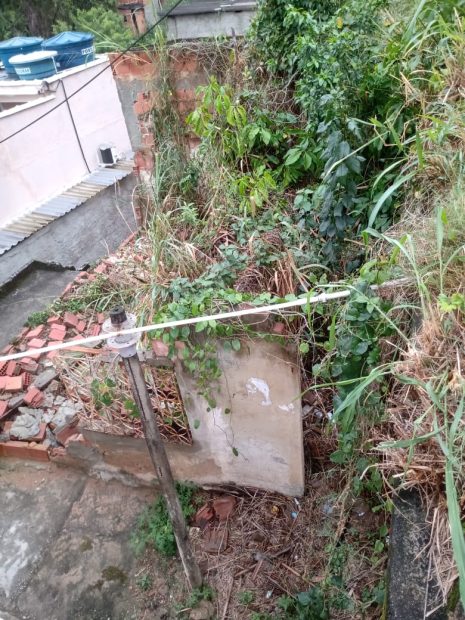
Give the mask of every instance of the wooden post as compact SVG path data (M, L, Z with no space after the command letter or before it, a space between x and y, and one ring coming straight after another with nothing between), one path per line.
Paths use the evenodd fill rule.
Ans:
M147 446L165 498L169 515L171 520L179 552L188 581L191 588L199 588L203 582L200 570L193 553L188 536L188 532L169 463L155 417L142 368L137 354L124 358L124 363L127 370L135 400L140 412Z

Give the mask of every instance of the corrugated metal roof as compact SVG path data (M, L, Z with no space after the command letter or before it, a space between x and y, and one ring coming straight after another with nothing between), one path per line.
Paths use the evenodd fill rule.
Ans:
M27 213L0 230L0 256L20 242L52 221L64 215L97 194L103 189L110 186L119 181L131 173L133 169L133 161L121 161L111 168L101 168L88 175L79 183L57 196L42 204L31 212Z

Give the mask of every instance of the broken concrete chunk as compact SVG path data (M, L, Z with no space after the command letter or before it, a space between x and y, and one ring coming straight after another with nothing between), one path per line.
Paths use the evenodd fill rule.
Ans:
M25 407L20 407L19 409L20 415L13 421L10 431L10 435L17 438L19 440L27 440L36 437L40 431L40 424L43 413L43 410L39 409L33 409Z
M62 427L66 425L71 423L77 414L77 412L81 409L81 405L70 400L65 400L65 402L59 406L56 412L52 417L50 421L54 424L55 427Z
M55 380L58 375L57 371L53 368L50 368L40 373L34 381L33 386L41 390L48 386L53 380Z

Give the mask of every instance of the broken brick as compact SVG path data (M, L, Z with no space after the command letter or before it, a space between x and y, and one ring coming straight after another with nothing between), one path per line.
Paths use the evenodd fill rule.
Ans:
M14 376L19 373L20 368L18 364L14 361L10 361L7 365L6 370L6 375L11 377Z
M2 349L1 354L4 355L9 355L9 354L14 352L14 346L12 345L8 345Z
M8 404L7 401L0 401L0 419L3 417L8 408Z
M23 358L20 363L21 369L26 372L31 373L33 374L37 372L38 366L37 362L36 362L31 358Z
M226 521L230 515L233 511L236 505L236 497L229 495L216 498L213 502L213 509L218 517L220 521Z
M47 359L53 359L59 355L60 351L58 350L53 350L55 351L51 351L46 354ZM54 343L49 343L52 344Z
M0 376L2 376L6 374L7 366L8 366L8 362L6 361L2 361L4 362L0 362Z
M38 338L33 338L28 343L30 348L41 348L45 346L46 342L45 340Z
M41 461L48 461L49 459L48 451L46 447L42 445L32 445L25 442L11 440L0 444L0 456L34 460Z
M99 335L101 330L101 326L97 324L95 324L90 327L89 334L91 336L97 336Z
M56 429L55 434L56 440L61 444L65 446L68 439L74 435L79 434L76 421L75 421L70 424L63 427L62 426L60 430Z
M66 333L66 326L64 325L60 322L61 323L55 323L51 325L51 330L59 331L65 333Z
M11 377L8 376L0 377L0 390L11 392L15 392L23 390L23 375Z
M103 324L105 320L105 314L103 313L98 313L97 316L97 320L99 324Z
M153 340L152 343L152 349L157 357L167 357L169 352L169 348L167 344L166 344L160 340Z
M28 332L26 337L28 340L32 338L37 338L42 333L44 326L42 325L40 325L35 328L31 330Z
M66 332L61 330L51 329L50 333L49 334L49 339L55 341L63 341L66 335Z
M80 320L77 324L76 329L79 333L81 333L85 330L86 326L86 322L84 320Z
M79 321L79 318L75 315L69 312L65 312L63 321L66 326L71 327L76 327Z
M285 332L286 328L286 325L282 322L276 322L273 326L273 333L280 335L281 335Z
M102 261L94 270L94 272L98 274L104 274L107 270L108 265L103 262Z
M61 322L61 318L58 316L52 316L47 319L47 323L50 325L51 324L56 324Z
M209 504L205 504L198 510L194 518L194 522L195 526L200 527L203 531L209 522L213 520L215 516L215 514L212 508Z
M28 388L28 390L24 396L24 402L28 405L33 406L37 406L41 404L44 398L43 393L39 389L34 386Z
M24 372L23 374L22 372L23 380L23 388L28 388L32 381L32 377L30 373L26 372Z

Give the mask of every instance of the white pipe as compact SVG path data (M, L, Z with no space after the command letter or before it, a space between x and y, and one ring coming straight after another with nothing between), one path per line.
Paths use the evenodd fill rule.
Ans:
M334 300L349 297L352 291L348 288L344 290L332 293L324 293L311 297L306 297L286 302L226 312L205 316L166 322L157 324L142 326L98 335L72 341L68 341L40 348L32 349L22 352L1 356L0 362L20 359L34 355L65 349L75 346L81 346L95 343L119 336L136 334L205 322L213 320L223 320L268 312L272 313L281 310L308 304L323 303ZM395 286L408 283L410 279L405 278L394 281L387 282L380 286L371 286L373 290Z

